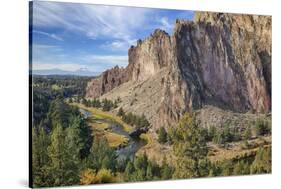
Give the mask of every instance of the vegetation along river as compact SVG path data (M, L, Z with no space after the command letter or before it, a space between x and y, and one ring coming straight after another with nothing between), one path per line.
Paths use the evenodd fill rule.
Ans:
M129 133L124 130L123 126L117 123L115 123L111 120L105 119L98 119L98 122L101 123L105 123L109 125L109 127L105 130L119 135L121 135L129 139L129 140L126 146L122 145L117 148L116 149L116 153L118 157L119 160L128 158L132 160L134 158L135 154L139 149L145 145L146 145L146 141L142 139L133 137L130 136ZM80 108L80 111L86 120L94 116L92 113L84 109Z

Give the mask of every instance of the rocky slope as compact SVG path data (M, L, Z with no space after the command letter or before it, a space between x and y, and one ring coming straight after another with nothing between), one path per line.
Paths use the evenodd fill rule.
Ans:
M155 127L173 125L185 111L197 111L206 106L215 107L227 111L242 113L248 112L257 113L266 113L271 111L271 16L261 16L230 14L197 12L193 21L177 20L174 29L174 33L171 37L164 31L158 29L150 36L142 41L138 41L137 46L133 46L128 50L129 64L125 69L116 67L103 73L98 79L94 79L88 84L86 97L95 97L115 99L120 96L122 100L121 106L127 111L132 111L138 114L144 113Z

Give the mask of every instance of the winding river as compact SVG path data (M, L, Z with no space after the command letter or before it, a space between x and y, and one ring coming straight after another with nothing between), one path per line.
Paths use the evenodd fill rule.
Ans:
M128 159L133 159L135 155L135 154L139 149L145 145L146 145L146 142L142 139L134 138L130 136L128 132L126 132L122 126L113 122L113 121L106 119L100 119L97 121L102 122L109 124L108 130L109 130L114 133L127 137L129 140L128 144L126 146L117 148L116 150L116 154L117 154L119 160L125 159L130 158ZM92 115L93 117L92 113L84 109L80 108L79 111L81 112L85 119L90 118Z

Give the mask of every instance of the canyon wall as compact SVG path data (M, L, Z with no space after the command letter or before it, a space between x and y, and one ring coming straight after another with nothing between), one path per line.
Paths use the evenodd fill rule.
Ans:
M92 98L99 97L109 92L113 89L127 82L141 83L153 77L155 82L159 77L159 84L161 88L158 101L159 107L148 115L155 125L171 125L177 121L183 112L197 110L206 105L210 105L218 107L222 109L243 113L247 112L258 113L266 113L271 111L271 16L263 16L217 13L196 12L193 21L181 20L176 21L173 35L169 36L166 32L158 29L150 36L142 41L140 39L136 46L132 46L128 51L129 63L126 68L120 68L116 67L103 73L99 78L93 80L88 84L86 96ZM145 103L149 104L150 100L148 95L147 99L142 99ZM134 111L141 114L145 111L140 109ZM161 74L162 69L167 70L165 75Z

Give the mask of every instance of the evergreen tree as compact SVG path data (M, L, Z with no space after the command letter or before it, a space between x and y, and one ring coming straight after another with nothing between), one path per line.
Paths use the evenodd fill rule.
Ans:
M32 127L32 165L33 181L34 187L44 186L48 186L49 184L48 185L49 182L47 178L48 174L46 171L49 161L47 150L46 150L50 142L49 136L47 134L42 126L39 126L38 130L38 134L34 127Z
M268 122L264 120L259 119L258 121L257 119L256 126L255 131L256 129L256 134L257 136L261 135L265 135L269 133L270 132L270 128Z
M151 166L153 166L150 161L147 166L146 173L146 180L153 180L153 175L154 177L153 171L153 167Z
M90 150L90 153L87 159L87 167L92 169L97 170L101 169L102 167L108 169L112 169L110 170L115 171L116 167L114 166L117 164L116 155L114 149L110 148L106 139L102 138L95 138L92 146Z
M202 171L202 164L206 165L208 161L206 156L207 156L208 151L205 137L202 136L202 131L196 122L194 115L186 113L180 121L178 126L176 130L179 140L174 144L174 150L175 154L178 158L175 171L173 177L176 178L181 178L200 177L208 175L206 171Z
M148 164L148 159L146 153L143 154L138 156L137 156L134 161L134 166L137 170L140 169L146 169Z
M244 160L242 160L238 161L234 166L233 173L235 175L242 175L249 174L250 172L250 167L248 163L243 161Z
M122 107L120 108L119 109L119 110L117 114L118 116L122 117L124 115L124 111Z
M73 136L75 137L75 135L71 136L70 137L66 135L66 133L61 125L56 125L56 126L53 131L51 137L51 144L48 149L49 155L51 160L50 164L50 168L49 172L53 181L53 186L63 186L77 184L79 183L78 168L78 159L78 151L71 151L76 147L73 147L77 145L73 144L68 144ZM76 132L74 131L69 131L69 130L66 132Z
M170 179L172 178L173 170L167 163L167 159L165 155L164 156L164 157L162 161L161 172L161 178L165 180Z
M243 137L244 140L248 140L251 139L252 135L252 131L250 126L248 126L244 132Z
M167 142L167 133L164 127L161 127L158 131L158 142L162 144Z
M131 179L131 177L135 170L133 163L130 161L129 161L126 166L125 171L124 178L125 176L125 181L130 181Z
M271 164L272 166L271 157L271 148L259 148L256 154L255 159L251 166L251 173L254 174L267 173L271 173Z

